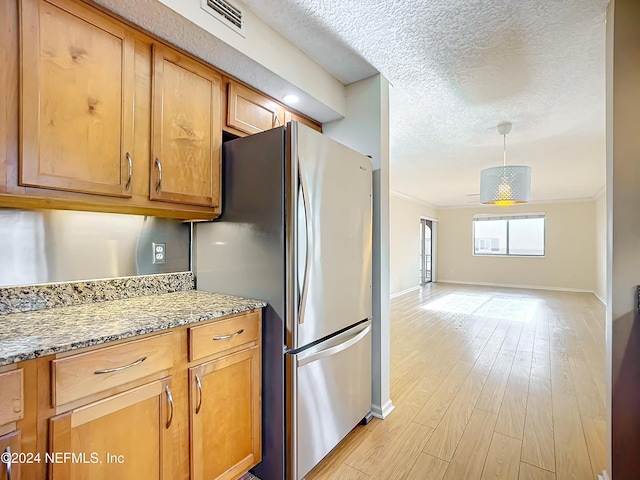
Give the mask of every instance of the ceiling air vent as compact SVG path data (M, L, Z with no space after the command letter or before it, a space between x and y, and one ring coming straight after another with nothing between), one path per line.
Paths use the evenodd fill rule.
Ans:
M244 13L237 5L227 0L201 0L201 8L244 37Z

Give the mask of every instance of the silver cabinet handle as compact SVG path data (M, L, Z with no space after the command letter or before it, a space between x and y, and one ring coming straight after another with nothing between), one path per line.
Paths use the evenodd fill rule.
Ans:
M220 336L214 336L213 339L214 341L223 340L229 339L240 335L244 332L244 329L240 329L240 330L232 334Z
M7 446L4 451L6 458L5 466L6 472L6 480L11 480L12 476L11 472L12 470L12 456L11 447Z
M147 358L148 357L144 356L134 362L130 364L118 367L107 369L102 369L94 371L94 374L104 374L116 372L124 370L138 365L144 362Z
M162 184L162 166L160 161L157 157L155 160L155 164L158 169L159 174L158 181L156 187L156 193L160 193Z
M132 177L133 170L132 172L132 159L131 155L127 151L126 156L128 163L128 179L126 183L125 188L128 191L131 185Z
M195 376L196 384L198 391L199 394L198 399L198 405L197 403L195 414L198 414L201 409L203 396L202 388L202 384L199 376L196 374Z
M174 404L172 394L170 389L169 386L165 386L165 392L167 396L167 400L169 404L170 408L170 415L166 425L167 430L171 425L174 414Z
M274 112L273 115L272 127L277 126L275 125L280 126L281 124L281 122L277 113L278 112Z

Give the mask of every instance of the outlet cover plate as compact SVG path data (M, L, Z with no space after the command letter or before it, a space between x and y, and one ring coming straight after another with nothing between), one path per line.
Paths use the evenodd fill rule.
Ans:
M166 242L152 242L153 252L153 264L162 264L166 263Z

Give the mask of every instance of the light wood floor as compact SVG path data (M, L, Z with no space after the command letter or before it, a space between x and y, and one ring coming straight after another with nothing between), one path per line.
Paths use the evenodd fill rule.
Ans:
M305 479L310 480L333 479L345 480L388 479L444 480L504 479L537 480L593 479L605 469L605 353L604 306L591 294L433 284L391 300L391 397L396 409L383 421L375 419L368 425L356 427Z

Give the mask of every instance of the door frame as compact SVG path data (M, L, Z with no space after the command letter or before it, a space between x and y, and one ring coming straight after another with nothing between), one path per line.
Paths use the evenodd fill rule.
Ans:
M438 220L430 217L420 216L420 260L421 264L420 269L420 278L419 285L423 286L429 283L436 282L437 236L437 228ZM430 280L426 281L425 278L425 241L424 243L425 238L424 234L427 223L430 223L431 237L431 271Z

